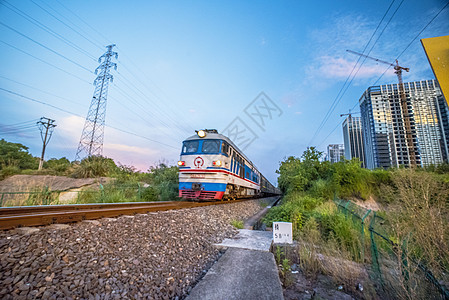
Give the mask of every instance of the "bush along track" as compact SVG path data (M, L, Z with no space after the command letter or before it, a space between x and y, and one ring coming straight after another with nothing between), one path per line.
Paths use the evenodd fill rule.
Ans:
M320 162L321 153L312 147L307 149L300 158L290 157L280 163L278 183L284 195L281 205L272 208L263 220L269 227L273 221L293 222L294 238L298 243L296 248L284 251L286 259L312 281L324 275L329 275L333 278L335 288L349 293L358 298L393 297L401 299L411 299L431 297L449 297L444 282L449 282L448 270L449 266L449 207L447 203L449 196L449 174L447 165L418 169L367 170L362 168L358 160L344 161L332 164L328 162ZM375 200L381 207L379 211L374 212L364 207L366 199L371 203ZM286 261L282 260L280 269L285 273ZM341 201L338 199L349 199L355 202Z

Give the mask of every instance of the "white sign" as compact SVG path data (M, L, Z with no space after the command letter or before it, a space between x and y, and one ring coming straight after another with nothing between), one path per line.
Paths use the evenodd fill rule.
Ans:
M292 223L288 222L273 222L273 239L274 243L284 243L291 244L293 243L292 236Z

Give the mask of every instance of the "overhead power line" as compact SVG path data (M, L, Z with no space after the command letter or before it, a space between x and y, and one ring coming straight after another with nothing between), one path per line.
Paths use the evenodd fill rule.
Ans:
M353 75L354 71L361 59L360 56L354 65L350 73L346 79L344 83L340 89L328 110L325 116L309 142L310 146L322 129L332 114L336 107L339 102L352 82L354 78L357 73ZM378 24L364 48L362 53L364 53L375 35L386 16L390 10L395 1L396 0L392 0L392 1L384 14ZM360 68L363 63L360 64ZM403 3L401 2L399 6ZM395 14L397 10L393 13ZM382 31L381 35L384 32ZM350 79L352 75L352 79Z
M87 71L90 73L94 73L80 64L54 50L50 48L22 33L15 29L0 21L0 25L2 25L10 30L15 32L21 36L27 39L40 46L70 62Z
M72 27L60 19L43 7L32 0L29 0L33 3L48 14L64 25L71 30L76 33L81 37L96 47L101 48L99 49L103 50L103 47L100 45L94 42L81 33L76 30Z
M5 2L0 2L0 4L1 4L11 10L17 14L30 22L40 28L58 39L74 49L87 56L95 61L95 57L86 51L70 41L50 28L29 15L24 12L15 6L5 0L3 1Z
M410 42L404 49L396 58L397 61L413 43L427 28L441 13L443 10L449 6L449 0L436 14L423 28ZM377 79L373 85L376 85L377 83L385 74L391 67L391 66L385 69L385 70L378 79Z
M78 15L58 0L55 1L66 10L76 17L79 20L87 26L105 40L106 44L112 44L112 40L111 40L106 37L100 32L92 26L86 22ZM87 34L87 33L78 26L72 22L67 18L64 18L67 20L76 27L81 30ZM62 15L60 12L58 13L61 15ZM53 7L53 11L55 11Z
M19 48L1 40L0 41L0 42L20 52L29 56L46 64L63 72L84 82L90 85L92 84L92 83L78 76L59 67L53 64L39 58Z
M2 78L4 79L15 83L38 91L51 96L58 98L70 103L74 104L81 105L81 103L76 102L70 99L63 97L60 96L53 93L48 92L30 85L12 79L4 76L0 75L0 78Z
M171 128L171 134L174 130L178 130L184 134L188 131L185 125L182 125L178 122L185 117L177 113L176 109L172 107L169 112L148 96L148 93L144 92L125 76L120 73L117 75L122 76L123 81L129 82L125 84L129 90L141 95L136 99L141 99L147 102L151 102L153 108L159 109L159 113L154 113L151 109L150 114L154 115L153 119L157 119L164 125ZM69 22L72 26L63 21L41 5L37 4L36 1L31 1L37 6L72 30L80 34L80 32L72 27L76 27L76 28L83 32L83 36L91 36L63 14L52 7L42 2L44 4L51 10ZM128 71L130 75L134 77L139 83L146 87L148 91L156 97L160 99L152 90L147 87L146 81L143 81L137 76L124 64L119 61L121 67ZM58 3L66 10L95 32L107 40L109 40L93 27L91 26L75 13L59 2ZM138 103L138 101L134 101L140 108L141 111L143 106ZM130 62L143 74L144 74L131 60ZM170 104L166 101L165 101L165 106ZM162 119L160 115L165 115ZM171 124L166 124L167 120ZM186 120L185 124L190 124ZM91 43L95 43L91 39ZM150 112L144 108L145 111Z
M398 60L413 43L427 28L442 12L445 9L449 6L449 0L432 18L418 33L407 45L400 53L396 58L395 60ZM377 79L371 86L375 86L385 74L391 67L390 65ZM325 142L330 135L341 125L341 121L339 121L337 125L331 132L320 144L321 145ZM359 104L357 99L357 101L351 109L352 110ZM390 20L388 21L391 21L391 17Z
M11 94L24 99L44 105L50 107L68 114L82 118L84 118L83 116L56 106L36 99L5 89L0 87L0 90ZM174 149L179 149L179 147L177 147L146 137L132 132L127 130L121 129L117 127L107 124L104 125L108 127L124 133L139 137L146 140L165 146Z

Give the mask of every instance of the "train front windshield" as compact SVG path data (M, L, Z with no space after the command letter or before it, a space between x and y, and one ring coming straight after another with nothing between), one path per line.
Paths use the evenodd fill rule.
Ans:
M203 143L202 148L202 152L205 153L219 153L220 145L220 141L218 140L204 140Z
M222 142L221 140L192 140L190 141L185 141L183 144L182 153L180 154L198 154L202 153L207 154L215 154L220 153L220 146Z
M182 154L186 154L197 153L198 151L198 149L199 141L187 141L183 143L183 145Z

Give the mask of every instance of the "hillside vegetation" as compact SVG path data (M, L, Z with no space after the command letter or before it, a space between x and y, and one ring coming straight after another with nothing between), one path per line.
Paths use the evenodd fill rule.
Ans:
M300 158L290 157L280 163L278 183L284 195L281 205L270 210L264 220L269 224L274 221L292 222L294 237L302 245L297 250L302 270L312 278L322 272L330 274L340 282L346 283L345 288L355 291L356 283L362 273L347 267L348 263L331 264L323 262L319 255L363 264L377 262L385 258L378 270L389 269L408 275L400 276L396 274L389 285L397 297L407 299L420 298L424 292L419 288L426 279L425 274L414 282L410 274L425 267L438 278L447 277L449 266L449 176L447 164L430 168L377 170L364 169L358 160L346 160L338 163L320 162L321 153L312 147L306 150ZM337 205L336 199L354 200L363 205L364 200L375 200L383 208L375 213L349 202L345 202L349 209ZM369 238L368 223L362 228L362 220L364 216L382 230L382 237ZM376 285L385 285L386 278L380 278ZM372 257L373 248L376 256Z
M92 191L84 191L79 193L75 203L110 202L145 201L163 201L176 200L178 193L178 166L168 166L161 162L155 167L151 167L145 172L137 171L133 166L117 165L112 159L99 156L90 157L79 161L70 161L66 158L52 158L44 162L42 170L38 170L39 158L32 156L28 151L28 147L21 144L8 142L3 139L0 142L0 180L16 174L35 175L46 175L65 176L73 178L94 178L109 177L114 179L108 183L99 185L99 189ZM26 194L26 201L22 201L20 205L58 204L58 193L46 189L33 191L33 194Z

